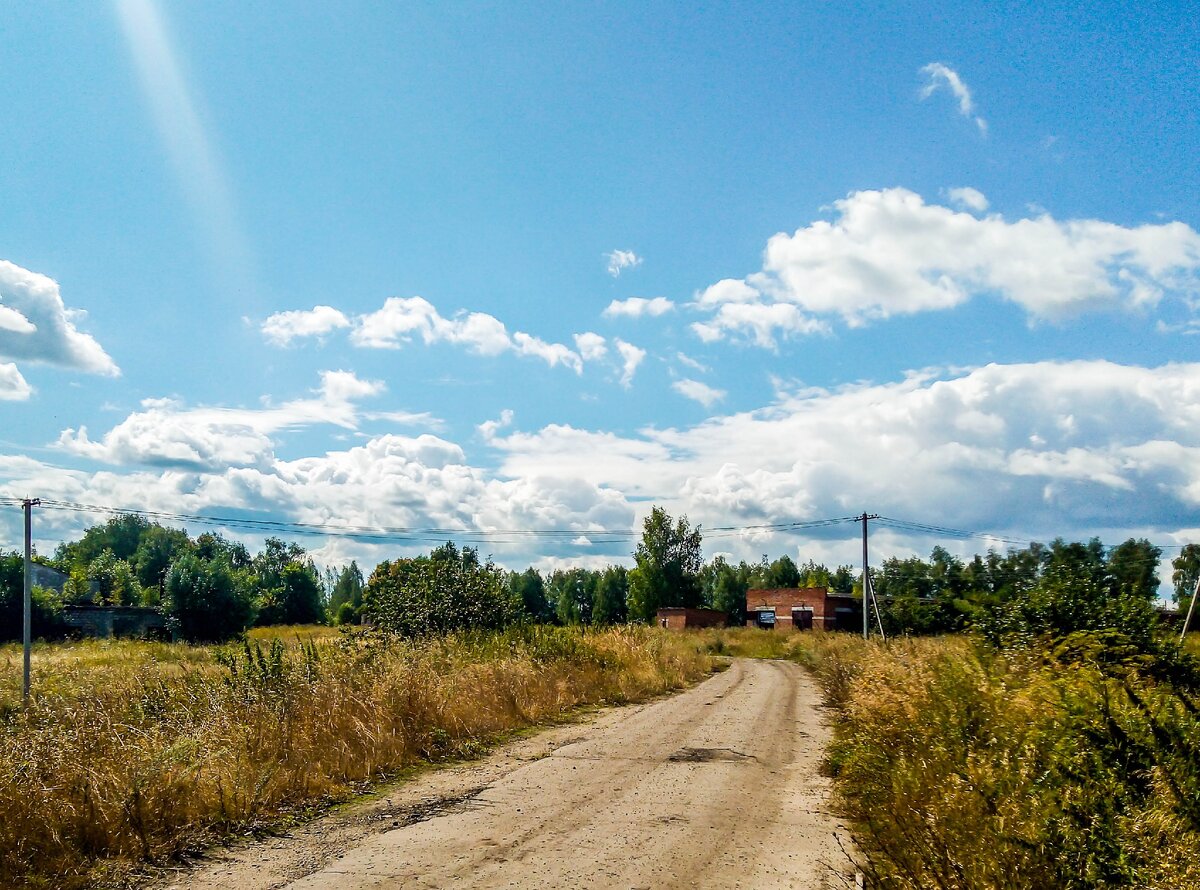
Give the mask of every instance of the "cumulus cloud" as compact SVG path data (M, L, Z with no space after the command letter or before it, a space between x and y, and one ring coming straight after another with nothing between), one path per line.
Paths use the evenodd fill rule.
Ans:
M605 255L608 273L615 278L619 276L624 269L637 267L643 262L643 258L638 256L635 252L628 250L615 250Z
M823 318L838 317L852 326L895 315L952 308L981 295L995 296L1013 302L1034 318L1059 319L1090 310L1152 307L1166 297L1192 301L1200 291L1200 234L1181 222L1128 227L1093 219L1059 221L1046 214L1009 221L997 214L980 217L930 203L905 188L855 192L833 204L835 218L771 237L765 250L763 269L741 280L727 279L699 293L694 307L714 314L692 328L705 342L736 335L762 346L773 346L777 335L809 334L827 329Z
M603 312L605 317L617 317L622 316L634 318L639 318L645 315L653 317L660 316L674 309L674 302L662 296L651 298L631 297L624 300L613 300Z
M1107 534L1110 539L1137 529L1173 529L1176 522L1200 513L1200 364L1143 368L1104 362L1047 362L1018 365L991 365L955 375L911 374L897 382L785 393L763 409L715 417L689 428L645 431L634 437L555 426L496 439L494 445L505 453L500 472L515 478L536 469L618 490L630 499L653 499L710 526L848 515L863 509L950 526L1038 536Z
M293 310L276 313L268 317L261 326L262 333L269 343L282 347L287 346L296 338L321 337L337 329L350 327L350 321L341 311L326 305L319 305L310 310Z
M529 334L518 331L511 334L500 320L486 313L470 312L451 318L444 318L431 303L421 297L401 298L394 297L386 300L381 310L358 317L350 338L355 345L371 348L398 348L418 336L426 345L442 342L460 345L479 355L494 356L507 352L540 358L552 367L561 364L581 374L582 362L580 355L562 344L548 342Z
M709 386L702 382L686 378L672 382L672 389L689 399L697 402L707 408L724 399L726 392Z
M555 527L598 542L602 528L635 528L639 512L654 502L707 528L851 515L862 511L1021 538L1090 537L1118 541L1133 534L1169 541L1200 522L1200 363L1148 368L1092 361L992 365L961 372L919 372L891 382L781 392L763 408L716 416L691 426L618 434L554 424L529 432L516 429L508 412L481 426L485 445L500 457L494 469L468 458L461 445L435 435L382 435L351 448L287 461L255 441L255 432L269 439L340 400L368 392L370 383L344 377L327 380L308 406L282 405L265 420L243 411L225 415L159 400L138 413L191 417L192 432L230 422L222 431L246 441L247 460L221 464L206 445L210 460L159 461L153 469L91 472L54 467L29 457L0 455L0 492L189 513L232 511L300 522L477 530ZM749 559L796 544L796 539L759 531L705 539L706 547ZM801 540L801 554L850 562L855 552L855 531L839 526ZM582 552L563 542L498 542L495 550L512 565ZM377 548L358 543L358 558L383 558L432 546L423 540ZM880 532L877 548L886 555L931 543ZM623 543L601 551L611 559L629 556ZM47 515L46 523L86 521L67 514ZM99 444L118 450L118 436ZM588 554L601 545L579 545Z
M593 332L585 332L574 335L574 341L581 357L586 361L598 361L603 359L608 353L605 337Z
M65 305L57 283L49 277L27 270L7 261L0 261L0 358L41 363L102 375L118 376L120 372L117 366L93 337L78 330L75 323L85 316L81 311L68 309Z
M23 377L15 364L9 363L0 363L0 401L25 401L32 395L32 388Z
M986 197L978 190L970 187L950 188L947 193L951 202L966 209L982 213L988 209L989 203Z
M322 371L321 382L313 397L257 409L210 407L188 408L174 399L146 399L142 404L143 410L132 414L103 435L99 441L91 439L85 426L63 430L55 446L74 454L116 465L138 464L212 471L232 467L269 467L275 459L273 433L324 424L356 429L360 414L357 402L384 392L383 382L364 380L349 371Z
M628 389L631 385L637 369L647 354L645 350L618 338L614 338L614 344L622 360L622 371L619 384Z
M974 122L981 133L986 134L988 127L987 122L975 113L975 107L972 95L968 87L955 70L940 62L933 62L920 69L920 73L925 76L927 81L920 94L922 99L926 99L942 88L948 89L958 101L960 114Z

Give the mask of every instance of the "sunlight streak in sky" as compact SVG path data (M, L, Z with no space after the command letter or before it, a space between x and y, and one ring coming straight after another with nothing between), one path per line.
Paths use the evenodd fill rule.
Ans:
M166 23L155 0L116 0L115 7L137 69L141 83L186 199L198 218L216 265L215 276L220 284L244 291L249 279L250 262L248 241L238 221L232 191L168 33Z

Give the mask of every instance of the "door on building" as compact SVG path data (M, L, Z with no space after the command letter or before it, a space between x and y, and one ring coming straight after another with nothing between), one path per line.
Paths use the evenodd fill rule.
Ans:
M792 607L791 614L793 627L798 630L811 630L813 626L814 611L811 606Z

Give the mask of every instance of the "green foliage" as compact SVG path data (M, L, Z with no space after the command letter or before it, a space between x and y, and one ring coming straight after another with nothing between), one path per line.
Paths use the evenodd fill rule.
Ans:
M594 600L599 581L598 573L583 569L573 569L565 571L554 571L548 579L548 586L552 597L556 605L556 616L558 623L565 626L591 624Z
M626 623L628 612L629 571L621 566L610 566L602 572L596 585L591 616L591 624L601 626Z
M191 549L194 546L184 531L154 524L145 529L142 533L132 561L136 568L138 582L145 588L157 588L160 594L172 562L179 556Z
M196 554L188 553L176 560L166 578L162 609L167 616L169 625L178 636L190 642L221 642L241 635L253 623L254 609L250 592L223 559L205 560Z
M262 580L257 581L260 593L256 623L260 626L306 624L320 624L326 621L322 590L314 568L311 563L289 562L274 576L278 582L277 586L264 589Z
M106 549L88 564L86 576L94 596L95 604L111 606L131 606L140 604L142 596L141 587L134 572L129 563L116 557L113 551Z
M348 624L357 623L363 600L364 580L363 575L356 562L352 561L349 566L344 567L338 575L330 593L329 610L337 624Z
M364 611L377 627L406 636L421 636L468 628L499 628L523 619L522 603L504 582L503 573L490 562L480 564L476 550L465 546L461 551L452 543L447 543L426 557L407 558L381 562L371 575L364 592Z
M750 584L752 569L743 562L738 567L728 563L723 556L717 556L712 562L704 567L701 572L702 599L704 606L729 614L730 623L740 625L745 621L746 597Z
M60 545L56 550L54 562L62 570L69 571L71 567L86 567L106 551L110 551L116 559L129 561L133 559L138 549L142 534L152 526L147 520L135 515L120 514L112 517L103 524L88 529L79 541Z
M700 528L692 529L685 515L673 524L665 510L656 506L644 521L643 534L634 554L636 568L630 573L628 607L630 620L647 623L653 620L660 607L696 607L700 602L699 574L702 564Z
M509 573L508 582L510 594L521 602L523 611L530 620L536 623L548 623L554 621L555 611L548 600L546 586L542 576L535 568L531 567L522 572Z
M24 561L21 553L0 553L0 641L16 641L23 639L24 582ZM61 619L61 602L55 591L34 586L31 591L31 633L34 638L50 639L61 635L65 629Z

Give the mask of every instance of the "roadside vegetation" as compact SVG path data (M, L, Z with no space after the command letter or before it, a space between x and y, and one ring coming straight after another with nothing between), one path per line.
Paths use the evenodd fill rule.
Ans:
M992 597L969 604L965 633L935 636L900 635L885 642L835 633L789 634L752 630L706 631L706 646L715 653L795 659L809 666L820 680L834 722L836 739L827 758L841 810L852 822L868 886L909 890L1013 890L1129 888L1200 888L1200 635L1178 644L1179 627L1163 627L1153 601L1154 563L1130 559L1130 550L1066 544L1030 555L1019 551L1010 563L1027 567ZM1189 592L1195 580L1193 554L1187 550L1174 564L1177 589ZM918 598L920 608L937 608L926 598Z
M243 833L332 802L419 763L474 756L509 731L563 718L580 706L643 699L692 682L710 671L710 660L691 639L634 627L587 633L564 628L520 626L500 631L469 631L415 639L370 632L309 634L288 640L257 635L239 644L222 647L124 641L94 641L38 647L39 692L30 708L20 708L17 688L5 686L0 708L0 886L81 887L118 876L140 862L162 862L232 833ZM17 646L0 650L7 665L20 664Z

